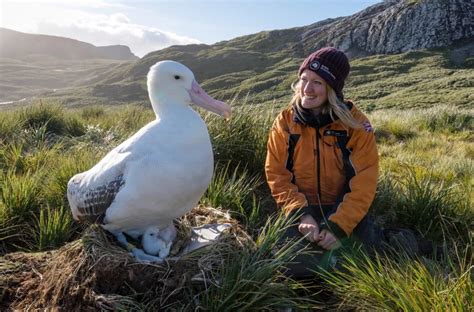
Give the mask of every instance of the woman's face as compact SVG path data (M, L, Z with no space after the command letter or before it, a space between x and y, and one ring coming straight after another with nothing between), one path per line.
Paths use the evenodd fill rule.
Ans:
M303 71L300 77L300 88L301 104L303 108L310 109L319 109L328 99L326 87L326 81L313 71L307 69Z

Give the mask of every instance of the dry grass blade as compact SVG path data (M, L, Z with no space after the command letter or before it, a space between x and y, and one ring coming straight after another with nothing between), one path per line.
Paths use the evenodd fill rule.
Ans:
M233 225L214 245L193 252L183 257L172 259L162 265L137 263L128 253L113 242L113 236L107 233L97 226L92 226L88 228L81 239L68 244L55 251L42 254L41 260L32 262L28 253L14 253L6 255L0 263L17 269L4 271L7 288L2 294L10 301L10 309L63 309L67 311L100 310L138 310L149 309L154 310L181 304L183 299L183 288L206 287L206 283L216 283L217 278L214 273L221 264L226 254L240 248L252 248L253 243L246 233L240 229L236 222L232 220L227 212L205 207L198 207L178 221L178 246L185 246L181 241L189 239L191 226L198 226L210 223L225 222ZM15 288L7 286L14 284Z

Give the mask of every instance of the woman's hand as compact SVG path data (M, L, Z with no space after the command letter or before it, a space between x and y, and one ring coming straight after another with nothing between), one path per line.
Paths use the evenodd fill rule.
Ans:
M340 242L339 242L334 234L326 229L324 229L319 233L318 242L319 240L318 245L323 248L327 250L335 249L339 247L340 246Z
M319 241L319 237L320 235L319 231L319 227L315 219L310 215L305 215L301 217L299 226L298 227L299 232L308 240L311 242L315 242Z

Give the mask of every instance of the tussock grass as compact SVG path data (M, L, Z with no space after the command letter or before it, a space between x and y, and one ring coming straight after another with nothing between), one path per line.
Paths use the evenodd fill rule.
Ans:
M471 234L471 229L474 219L470 196L472 192L470 188L466 190L452 181L441 180L429 172L417 172L412 168L405 166L404 175L398 176L387 174L381 177L378 187L376 198L372 207L376 214L388 224L415 229L425 237L441 242L448 237L465 242L469 241Z
M397 218L399 223L410 226L417 229L426 236L439 241L443 240L443 235L456 236L461 234L461 238L467 239L469 234L469 228L474 221L470 205L465 205L470 202L468 197L456 190L456 185L452 183L441 181L429 174L420 177L414 171L409 171L404 181L399 181L398 188L400 196L398 201ZM443 231L445 226L449 227Z
M230 163L231 168L244 165L247 170L252 173L262 173L266 152L266 142L268 138L268 132L272 124L275 113L273 110L268 110L268 107L255 105L244 105L238 106L233 106L233 116L227 121L221 118L211 114L205 114L204 119L208 126L214 150L215 160L220 163Z
M61 207L54 210L49 207L40 210L39 217L35 218L35 225L33 231L33 233L35 248L33 249L41 251L47 249L61 246L66 242L67 242L73 231L73 224L72 217L68 208Z
M381 160L381 174L373 210L378 223L385 227L408 227L444 246L447 259L421 259L414 261L381 258L377 260L348 256L346 269L340 283L328 278L327 290L340 296L340 309L402 309L410 304L430 310L456 309L473 298L461 295L472 290L472 280L468 282L465 276L472 276L472 257L466 246L472 246L474 157L472 108L458 108L443 106L421 110L381 110L370 112L369 117L375 126ZM91 295L89 283L77 284L67 279L67 286L40 293L49 295L33 303L36 307L47 308L52 299L59 300L63 289L76 289L75 298L105 309L153 310L157 307L171 309L243 310L273 310L280 307L319 308L302 294L300 285L283 277L284 265L293 257L289 246L275 246L280 229L285 227L284 220L267 218L274 205L264 181L263 169L268 131L281 104L256 105L247 99L233 100L233 117L228 121L204 112L214 148L216 167L211 185L201 200L202 204L229 209L252 236L256 244L232 246L224 245L212 251L193 256L189 260L206 259L205 266L172 266L175 273L190 281L194 276L185 275L192 269L198 268L206 273L199 277L208 283L202 287L166 278L144 290L117 287L108 292ZM63 264L95 270L98 264L69 261L67 257L87 257L79 249L96 250L110 247L110 240L97 237L91 241L83 240L84 246L69 242L82 232L70 219L66 198L66 183L74 174L88 169L108 151L155 117L151 109L137 106L108 109L97 107L69 110L45 103L14 111L7 111L0 115L0 249L2 253L22 250L37 251L60 246L71 251L59 260ZM189 236L189 227L199 222L214 222L222 219L199 216L200 207L196 211L197 216L188 216L180 220L182 238ZM121 249L116 252L94 254L111 261L128 259ZM74 277L83 276L71 268L62 270L56 262L57 267L34 266L39 270L54 269ZM393 292L377 294L377 289L393 288L401 292L401 299L394 297ZM64 281L61 276L42 276L48 281ZM33 272L35 282L25 289L25 293L37 286L38 275ZM147 281L155 274L136 273ZM454 292L453 300L444 298L445 293ZM248 234L242 241L251 242ZM404 69L410 72L412 64ZM434 301L432 308L426 303ZM129 286L136 282L127 280ZM25 269L25 261L19 268ZM414 298L414 293L423 298Z
M23 157L23 151L24 145L21 143L16 143L14 142L7 145L2 144L2 148L0 151L0 164L5 170L9 169L14 172L23 172L26 167L26 163Z
M434 132L435 131L446 132L450 133L462 131L474 131L474 116L472 111L458 109L452 108L449 109L441 107L437 107L428 111L428 115L424 118L423 122L423 126L430 131Z
M393 109L389 110L381 110L370 113L371 121L376 125L378 129L390 131L392 128L395 135L399 132L405 132L410 131L419 132L425 130L432 132L443 133L456 133L464 131L470 131L474 130L474 110L471 108L460 108L444 105L440 105L429 108L422 109L402 110ZM401 138L406 137L402 135Z
M374 260L363 254L356 257L345 257L341 271L322 274L325 280L344 303L344 307L349 309L379 311L471 311L474 307L474 291L472 275L473 268L472 263L465 263L465 257L459 259L448 257L440 263L421 259L414 260L410 257L401 255L398 260L377 256Z
M256 250L241 250L237 253L229 254L224 266L221 267L218 273L220 277L219 282L202 292L196 299L199 303L198 308L208 311L270 311L286 307L308 307L313 302L309 299L300 297L293 286L291 281L282 274L287 264L292 261L295 256L294 250L295 242L280 243L281 236L287 227L297 219L287 219L284 215L268 218L256 241Z
M231 171L229 162L227 165L222 166L218 164L216 167L213 178L208 188L200 201L202 205L207 205L213 207L219 207L229 209L239 214L244 217L249 216L249 222L255 222L256 213L254 209L258 209L253 199L254 192L263 182L259 176L251 176L247 170L236 167Z
M16 114L9 113L9 114L2 113L1 115L0 113L0 143L5 141L10 140L18 133L20 133L21 126L20 123L18 115Z
M88 107L84 107L81 111L81 117L85 120L96 120L105 115L106 113L104 108L99 106L86 106Z
M4 211L4 207L2 202L0 202L0 213L3 213L0 216L0 254L4 254L6 251L16 248L12 243L12 241L21 241L24 234L23 230L25 225L18 222L16 217L7 217L3 215Z
M2 203L0 216L5 222L14 217L19 222L30 220L31 214L37 211L40 206L40 200L41 184L38 176L31 172L27 172L23 175L17 175L10 171L3 176L1 180L1 199Z
M84 134L84 126L77 117L71 117L66 114L63 107L57 104L45 104L41 103L26 107L20 113L19 117L23 129L36 129L46 126L46 132L58 135L62 135L79 136Z
M105 115L100 121L101 128L107 130L112 129L120 135L121 139L125 139L129 136L135 132L147 123L155 119L155 116L152 110L148 107L141 106L137 105L123 107L122 108Z
M47 203L55 207L59 207L63 206L68 207L67 196L66 198L67 184L69 179L76 174L90 169L100 158L100 153L98 154L95 150L88 148L80 148L76 149L72 149L65 153L57 155L55 155L54 160L62 165L58 166L52 162L48 164L48 174L45 178L45 186L42 191Z

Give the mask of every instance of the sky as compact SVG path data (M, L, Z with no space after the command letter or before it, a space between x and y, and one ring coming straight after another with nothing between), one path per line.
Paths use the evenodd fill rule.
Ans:
M152 0L35 0L0 0L0 27L31 33L61 36L88 42L98 46L121 44L129 46L134 54L141 57L149 52L177 44L205 43L210 44L244 35L252 34L265 30L283 29L308 25L324 19L352 15L382 0Z

